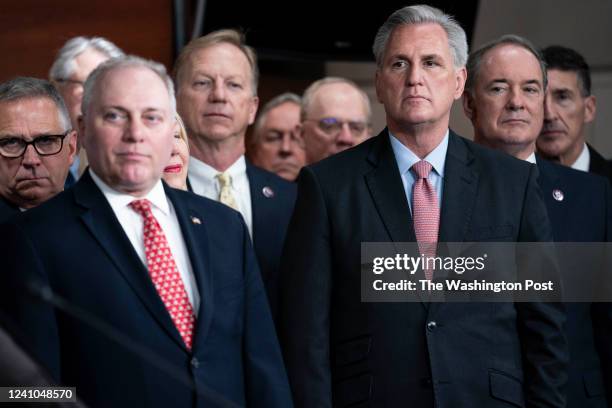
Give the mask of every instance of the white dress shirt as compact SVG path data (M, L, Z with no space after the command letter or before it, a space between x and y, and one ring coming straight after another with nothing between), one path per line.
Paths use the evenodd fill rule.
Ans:
M116 191L101 180L90 168L89 172L94 182L102 192L110 205L121 226L129 239L134 249L145 266L147 266L143 234L143 220L141 215L129 207L130 203L138 199L146 199L150 201L153 214L159 223L166 237L190 302L197 317L200 301L195 278L187 249L178 221L175 210L171 202L166 197L161 180L156 183L152 190L143 197L137 198L133 196Z
M231 192L238 206L238 211L242 214L252 239L252 212L250 188L249 182L246 171L246 161L243 154L239 159L228 168L225 172L231 176L232 180ZM191 156L189 162L188 175L190 183L194 193L216 201L219 199L220 187L218 180L215 176L221 173L211 166Z
M576 160L571 166L571 168L582 171L587 172L589 171L590 161L590 153L588 148L586 144L583 144L583 148L582 151Z
M415 174L410 170L413 165L421 160L421 159L402 143L389 131L389 136L393 152L399 169L407 200L411 211L412 211L412 202L413 186L416 180ZM428 180L436 192L438 200L438 204L441 209L444 172L446 155L448 147L449 135L448 129L446 134L438 146L423 159L432 165L432 170L428 176Z

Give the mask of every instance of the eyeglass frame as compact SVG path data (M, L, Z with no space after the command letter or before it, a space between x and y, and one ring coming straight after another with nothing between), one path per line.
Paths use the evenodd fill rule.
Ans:
M7 139L19 139L24 143L24 147L22 152L18 155L12 156L8 156L2 151L2 147L0 147L0 156L11 159L15 158L19 158L25 155L25 153L27 150L28 146L32 145L37 154L42 157L47 156L51 156L59 154L63 148L63 144L64 140L68 134L69 134L74 130L70 129L62 134L47 134L39 135L30 141L26 141L22 138L10 137L0 137L0 141ZM36 144L37 141L46 137L60 137L60 146L57 152L53 153L41 153L37 147Z
M334 117L322 117L324 118L316 119L308 118L303 120L303 122L312 121L310 122L315 122L317 126L322 132L331 137L337 137L341 132L345 124L347 124L350 132L353 137L357 137L363 135L371 126L370 122L365 121L361 121L341 120ZM340 124L338 130L333 133L330 133L324 129L321 125L325 120L329 120L331 119L335 121L335 122ZM351 127L352 124L364 125L364 128L356 135Z
M273 130L274 133L279 135L279 137L272 139L269 138L269 133L266 133L260 136L259 143L264 144L275 145L281 145L284 141L286 135L289 135L289 142L294 144L301 148L304 148L304 141L300 134L298 128L292 130L286 131L281 131Z

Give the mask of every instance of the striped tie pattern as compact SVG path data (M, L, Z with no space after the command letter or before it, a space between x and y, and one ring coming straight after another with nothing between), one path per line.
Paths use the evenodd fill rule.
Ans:
M440 213L436 191L427 179L432 169L432 165L428 161L421 160L411 167L417 178L413 186L413 201L412 206L414 227L418 245L420 252L427 257L435 257L438 238ZM433 276L433 268L426 268L424 271L426 279L431 280Z

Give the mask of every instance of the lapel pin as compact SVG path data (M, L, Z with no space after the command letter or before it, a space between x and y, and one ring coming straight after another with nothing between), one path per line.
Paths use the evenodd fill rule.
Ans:
M191 216L191 220L193 224L198 224L198 225L202 223L200 218L193 216Z
M557 201L563 201L564 199L564 194L561 190L557 189L554 189L552 193L553 198Z
M267 198L271 198L275 195L274 191L271 187L267 186L264 186L262 190L263 195Z

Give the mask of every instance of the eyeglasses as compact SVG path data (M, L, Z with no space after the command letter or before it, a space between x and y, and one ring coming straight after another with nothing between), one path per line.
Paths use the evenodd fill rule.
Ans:
M0 137L0 155L7 158L14 158L21 157L25 152L28 146L32 144L36 152L41 156L48 156L57 154L62 150L64 138L69 134L71 130L67 130L64 134L56 135L45 135L39 136L30 141L26 141L18 137Z
M343 121L336 118L330 117L319 119L305 119L305 121L311 121L316 122L319 129L328 135L333 137L338 135L341 131L344 124L347 124L350 131L353 137L361 137L366 130L369 126L368 122L358 121Z

